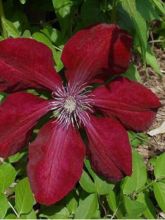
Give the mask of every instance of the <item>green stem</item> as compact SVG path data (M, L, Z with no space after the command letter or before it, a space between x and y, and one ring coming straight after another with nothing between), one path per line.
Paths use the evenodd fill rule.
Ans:
M119 0L113 0L112 9L111 17L111 21L112 23L116 23L117 17L116 16L116 12L118 1Z
M19 215L11 203L8 201L8 203L11 208L17 217L17 218L21 217Z
M149 183L135 192L137 194L138 194L144 191L150 187L155 183L160 181L165 180L165 177L160 177L162 178L156 179L154 180Z

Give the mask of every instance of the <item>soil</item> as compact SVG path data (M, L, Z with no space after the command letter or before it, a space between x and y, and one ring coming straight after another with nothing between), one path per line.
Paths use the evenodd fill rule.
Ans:
M156 118L153 124L150 128L146 133L150 130L160 127L160 126L165 120L165 54L163 50L159 48L155 49L155 51L158 62L159 62L162 75L162 77L155 73L152 68L148 67L145 70L144 67L140 64L138 65L138 69L142 79L143 84L147 87L151 89L160 99L161 105L157 113ZM147 160L146 162L152 157L160 154L164 152L165 152L165 133L161 134L159 134L152 137L149 137L149 142L144 146L139 146L138 150L141 155Z

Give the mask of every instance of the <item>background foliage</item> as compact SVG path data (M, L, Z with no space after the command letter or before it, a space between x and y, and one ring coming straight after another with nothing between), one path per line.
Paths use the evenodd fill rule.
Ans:
M73 191L60 202L49 207L37 204L36 203L30 188L28 180L26 176L27 148L4 161L1 157L0 163L0 218L19 218L24 219L49 218L49 219L58 218L145 218L149 219L156 218L158 212L165 212L165 153L154 157L146 164L143 159L136 150L138 146L148 143L148 138L146 134L140 133L129 132L129 136L133 152L133 175L114 185L106 182L98 177L92 170L88 160L86 160L83 174L79 182ZM161 75L160 69L150 43L153 39L159 43L158 46L164 48L165 44L163 39L165 32L165 4L160 0L45 0L0 0L0 5L1 39L9 37L28 37L33 38L47 45L52 50L57 71L59 72L63 69L63 65L60 59L62 50L65 43L75 32L85 27L101 22L112 23L116 23L133 35L134 42L133 47L134 55L140 57L144 66L150 65L157 74ZM135 61L131 63L130 69L123 75L134 80L141 81L140 75L137 69ZM146 171L149 164L152 168L150 172ZM5 96L5 94L0 94L1 101Z

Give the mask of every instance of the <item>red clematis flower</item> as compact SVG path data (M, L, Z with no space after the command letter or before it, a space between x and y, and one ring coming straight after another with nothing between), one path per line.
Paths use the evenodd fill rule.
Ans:
M53 64L52 53L46 46L31 39L17 38L19 39L8 39L0 42L0 91L11 93L0 106L0 156L7 157L17 152L27 143L31 130L37 122L39 118L49 111L56 111L57 118L51 119L40 131L36 139L30 144L29 151L28 174L32 189L38 202L44 204L49 205L63 198L74 186L81 176L85 154L85 147L78 130L79 126L85 128L88 140L88 151L92 166L95 171L109 180L118 181L122 179L125 175L131 175L131 150L128 138L127 133L124 127L138 131L142 131L150 126L156 114L156 110L160 105L158 98L148 89L136 82L120 77L107 84L93 89L89 85L105 73L118 74L123 72L127 69L131 55L131 47L132 39L127 33L115 25L100 24L93 27L80 31L73 36L64 47L62 56L62 60L66 68L66 76L68 83L64 86L59 76L54 69ZM52 92L52 100L46 100L28 93L19 91L27 88L46 89Z

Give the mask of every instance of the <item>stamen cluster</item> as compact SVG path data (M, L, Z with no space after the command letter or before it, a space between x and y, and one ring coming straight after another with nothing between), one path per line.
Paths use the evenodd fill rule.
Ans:
M69 85L65 87L64 86L57 88L57 90L52 93L52 95L54 99L53 106L52 108L58 116L58 119L57 119L60 124L64 126L69 126L67 125L72 124L74 126L80 127L81 124L86 125L84 124L88 123L89 117L89 112L93 112L92 105L93 101L92 97L89 92L90 92L89 87L88 87L84 85L80 87L81 86L71 86Z

